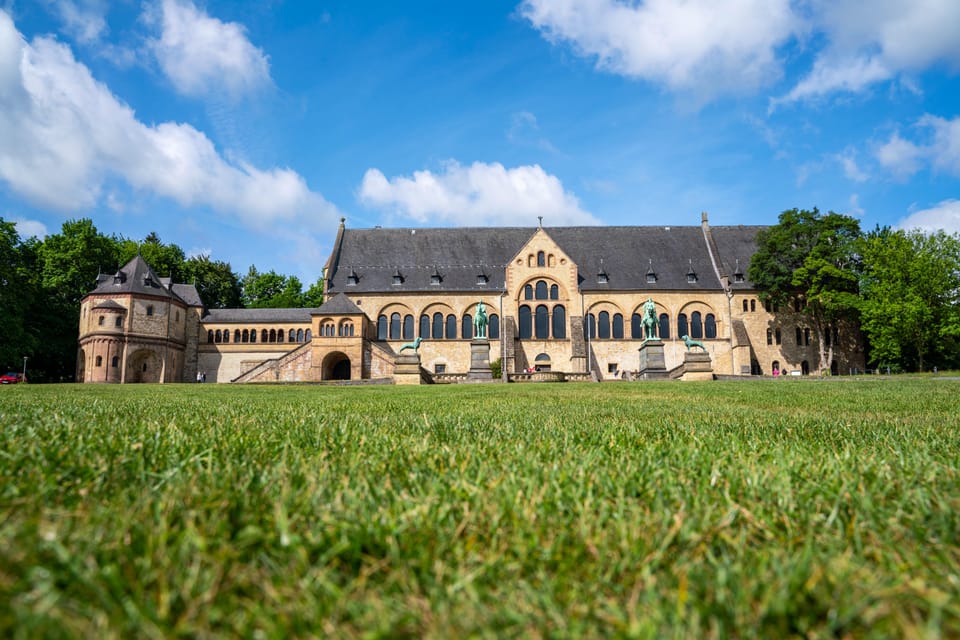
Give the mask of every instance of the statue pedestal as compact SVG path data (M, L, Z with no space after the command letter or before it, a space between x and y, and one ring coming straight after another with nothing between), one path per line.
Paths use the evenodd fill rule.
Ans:
M684 372L682 376L682 380L713 380L712 360L709 353L701 352L687 351L684 355Z
M467 382L489 382L493 381L493 377L489 361L490 345L488 339L474 339L470 341L471 353L471 362L467 377Z
M668 372L665 365L664 345L662 341L658 339L651 339L644 342L639 351L640 360L638 374L638 378L643 379L664 379L668 378Z
M395 385L418 385L422 382L420 358L419 354L405 354L398 355L395 361L394 378Z

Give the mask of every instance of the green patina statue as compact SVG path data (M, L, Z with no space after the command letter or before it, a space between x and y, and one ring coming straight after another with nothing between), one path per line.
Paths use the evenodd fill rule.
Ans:
M473 320L474 332L474 337L486 339L487 337L487 331L488 319L485 306L481 300L477 304L475 315Z
M400 353L406 350L413 350L416 354L418 351L418 349L422 341L422 337L417 337L413 342L407 343L402 344L397 352Z
M707 352L702 342L697 341L691 338L686 334L681 337L687 348L687 351L691 351L695 347L699 347L703 352Z
M655 303L651 300L653 299L649 297L643 307L644 313L642 320L642 324L644 331L644 341L659 338L658 333L658 322Z

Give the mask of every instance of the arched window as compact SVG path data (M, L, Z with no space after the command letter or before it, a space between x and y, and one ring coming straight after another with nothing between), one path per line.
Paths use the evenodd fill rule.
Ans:
M690 338L699 339L703 337L703 328L700 311L695 311L691 314L690 331Z
M118 356L114 356L112 357L111 366L113 368L117 368L119 363L119 358Z
M716 325L715 316L712 314L707 314L705 318L705 322L704 329L705 338L710 339L716 339Z
M388 339L388 321L386 315L381 314L378 316L377 327L377 340L383 341Z
M546 264L545 255L545 251L537 251L537 267L544 267Z
M250 332L249 337L249 341L252 343L256 343L257 339L257 332L255 329L251 329Z
M267 330L263 329L261 332L261 342L266 343L269 341L269 334Z
M532 316L530 307L527 305L522 305L519 309L518 317L519 325L519 339L528 339L532 337Z
M535 337L539 339L545 339L549 338L549 315L547 305L537 305L535 313Z
M500 325L499 316L496 314L491 314L488 319L488 339L500 339Z
M566 339L566 327L565 306L557 304L553 307L552 314L552 334L555 339Z
M801 371L803 375L809 375L809 364L807 360L803 360L801 364Z
M288 338L288 342L292 342L291 343L296 341L296 334L294 329L290 329L289 331Z
M271 329L269 333L269 342L274 344L277 340L277 336L276 331L275 329Z
M446 326L445 335L446 339L457 339L457 320L456 315L450 314L446 318Z
M682 313L678 315L677 324L677 333L678 337L685 335L689 335L687 323L687 316Z
M643 339L642 326L642 317L639 313L634 313L631 317L631 339Z
M432 326L432 339L443 339L443 314L439 312L433 313Z
M782 342L782 338L781 331L778 327L775 331L775 344L780 346Z
M399 340L401 337L401 315L397 312L393 312L390 317L389 336L391 340Z
M98 324L99 326L103 326L105 321L105 317L101 315L100 317L99 315Z
M222 337L222 341L225 343L229 343L230 341L230 331L228 330L224 330L223 333Z
M532 285L528 284L524 286L524 300L533 300L533 289Z
M414 318L411 314L406 314L403 319L403 326L402 339L407 340L412 340L414 337Z
M149 316L153 316L154 314L154 309L153 305L147 305L146 310L146 315Z
M303 329L297 329L296 338L296 342L300 343L304 342L304 334Z
M473 338L473 323L471 314L464 314L461 323L461 337L464 339L469 339Z
M233 342L236 343L240 343L241 341L241 331L237 328L234 332L234 337Z
M748 301L745 297L745 299L743 299L742 304L743 312L747 312L748 310Z
M213 330L208 330L208 336L207 334L208 342L209 343L213 343L214 341L214 334ZM217 330L216 334L217 336L217 340L215 341L219 342L219 338L220 332L221 331Z
M95 359L95 366L98 367L102 366L102 356L97 355Z
M339 329L339 335L342 337L350 337L354 336L354 326L352 321L346 320L340 324Z
M122 317L120 316L116 316L115 319L115 327L121 327L122 325Z
M430 319L428 315L425 314L420 316L419 329L419 337L426 339L430 337Z
M559 300L559 290L558 285L552 284L550 287L550 300Z
M756 311L756 300L751 298L750 303L750 309L751 313Z
M798 346L802 346L803 340L803 335L801 327L796 327L795 331L796 345Z
M321 332L320 335L324 337L335 337L335 327L333 321L325 321L320 327Z
M623 317L620 313L615 313L613 317L612 324L612 337L615 339L624 339L624 328Z
M587 315L587 321L585 329L587 338L590 339L596 339L596 319L593 313Z
M535 298L538 300L543 300L548 299L548 294L547 283L542 280L536 282L535 289Z
M606 311L601 311L598 315L598 325L597 334L599 339L610 339L610 332L609 313Z
M766 344L768 345L772 345L773 343L773 330L769 328L766 331Z
M248 343L249 341L249 331L245 328L242 333L242 342L244 343Z
M311 329L307 328L305 332L305 341L309 343L312 339L312 333Z
M810 329L808 328L804 328L804 344L807 346L811 345L810 344Z
M665 340L670 338L670 325L669 318L668 314L664 313L659 316L659 328L658 335L661 340Z

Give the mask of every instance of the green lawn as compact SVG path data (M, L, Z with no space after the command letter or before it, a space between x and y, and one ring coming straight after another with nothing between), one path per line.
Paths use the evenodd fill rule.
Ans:
M159 386L13 386L0 389L0 635L7 637L385 636L888 637L959 637L960 629L960 381L930 379L749 381L745 382L363 387L169 385Z

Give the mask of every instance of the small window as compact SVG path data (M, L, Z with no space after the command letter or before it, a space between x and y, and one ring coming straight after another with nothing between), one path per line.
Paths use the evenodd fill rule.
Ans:
M122 325L122 317L118 316L115 319L115 327L121 327Z
M619 370L618 363L608 363L607 370L609 374L616 374Z
M117 368L119 363L119 357L117 356L112 357L111 366L113 368Z
M766 344L769 345L773 345L773 330L768 328L766 331Z
M252 343L256 343L257 341L257 333L256 329L251 329L249 335L249 342Z
M537 266L542 267L546 266L545 251L537 251Z
M148 305L146 308L146 315L149 316L153 316L154 314L154 309L153 305Z
M764 304L766 312L771 313L772 313L773 309L772 308L772 304L769 300L764 303Z
M524 300L532 300L534 296L533 289L532 285L528 284L524 286Z
M352 268L347 278L347 286L357 286L359 279L358 275Z
M798 298L794 298L794 311L798 313L802 311L802 301Z
M438 363L434 365L434 369L436 374L445 374L446 372L446 364L442 364Z
M608 274L602 269L597 276L597 282L600 284L609 284L609 279Z
M102 356L97 355L95 359L95 366L98 367L102 366L102 362L103 360Z
M392 281L393 285L400 285L404 283L404 279L401 273L397 269L393 276Z
M488 283L489 279L487 275L483 273L481 273L477 275L477 285L484 286Z
M212 330L208 330L207 337L207 342L210 343L214 343L214 331ZM218 332L216 333L219 333L219 329Z
M442 281L442 277L439 273L435 271L430 278L430 285L440 285Z
M781 331L778 327L775 331L775 344L780 346L782 342L782 338Z
M748 301L747 299L743 299L742 304L742 308L743 312L747 312L748 310Z
M100 317L99 315L98 324L99 326L103 326L105 321L105 317L101 315Z
M756 300L751 298L750 303L750 309L751 313L756 311Z
M802 346L803 342L803 333L801 327L796 327L795 332L796 346Z
M734 275L734 279L736 283L742 283L745 281L743 273L735 273Z
M554 284L550 286L550 300L559 300L559 290L558 285Z

